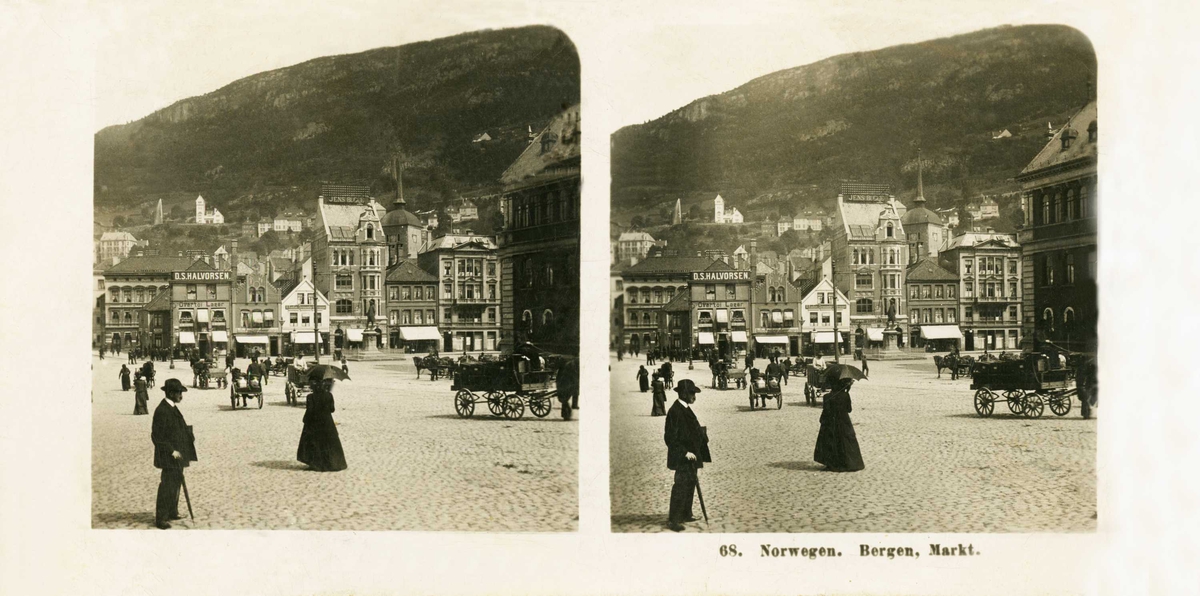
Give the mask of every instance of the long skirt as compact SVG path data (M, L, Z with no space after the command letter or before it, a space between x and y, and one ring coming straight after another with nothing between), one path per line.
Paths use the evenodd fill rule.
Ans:
M337 471L344 470L348 467L337 430L331 419L327 419L304 424L298 447L297 460L308 465L313 469L319 471Z
M848 415L841 415L833 416L821 423L814 451L814 461L827 466L830 471L851 472L861 470L865 467L854 429Z
M121 377L122 391L127 391L131 388L130 378L126 375Z
M639 377L639 387L641 392L645 392L649 390L649 383L646 377Z
M148 415L148 395L146 391L137 391L135 395L135 407L133 413L135 415Z
M653 404L651 414L651 416L665 416L666 412L665 408L666 398L665 392L663 391L656 390L653 395Z

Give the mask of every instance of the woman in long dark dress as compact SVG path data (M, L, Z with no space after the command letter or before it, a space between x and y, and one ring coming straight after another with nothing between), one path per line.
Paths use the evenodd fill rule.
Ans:
M639 370L637 374L637 379L638 379L640 391L644 393L649 390L649 374L644 366L639 366Z
M334 401L331 391L333 384L333 379L323 379L313 390L307 400L305 413L303 419L304 424L297 451L297 459L317 471L338 471L346 469L347 465L338 433L332 414L335 410Z
M148 395L147 382L139 372L134 382L135 388L135 407L133 413L135 415L148 415Z
M651 416L666 416L665 406L666 398L665 390L666 386L664 380L659 373L655 372L652 385L653 395L653 402Z
M829 471L846 472L859 471L865 467L852 423L849 414L852 409L849 391L853 381L849 379L837 380L838 385L824 398L819 431L814 452L814 460L826 466Z
M123 364L119 373L120 380L122 385L122 390L127 392L130 388L131 384L130 375L131 373L127 366L128 365Z

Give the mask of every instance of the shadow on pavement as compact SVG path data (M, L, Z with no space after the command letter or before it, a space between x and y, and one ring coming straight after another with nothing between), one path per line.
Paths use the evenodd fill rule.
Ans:
M115 524L133 524L144 525L148 528L154 528L155 520L155 515L153 511L146 512L118 512L98 513L93 518L93 528L98 524L102 525Z
M825 470L824 465L811 461L794 461L790 462L773 462L766 464L769 467L795 471L804 471L821 472Z
M299 471L306 471L310 469L307 465L297 461L285 460L269 460L265 461L252 462L251 465L257 467L276 470Z

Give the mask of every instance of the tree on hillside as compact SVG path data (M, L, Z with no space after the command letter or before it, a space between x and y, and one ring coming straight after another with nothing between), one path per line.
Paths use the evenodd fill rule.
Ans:
M640 215L635 215L630 221L630 225L632 229L639 230L645 227L645 219Z
M704 216L704 211L699 204L693 204L689 209L687 213L687 219L695 221L699 221L703 220Z

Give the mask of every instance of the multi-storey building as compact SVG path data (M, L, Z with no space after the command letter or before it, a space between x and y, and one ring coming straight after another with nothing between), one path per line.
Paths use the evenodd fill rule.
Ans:
M239 276L234 286L232 297L232 312L236 313L234 332L235 349L237 357L247 357L256 353L265 356L280 356L284 351L284 339L282 335L281 320L276 315L281 313L281 295L279 290L266 275L251 274L243 276Z
M580 107L575 105L556 116L502 175L500 181L505 186L501 201L505 224L497 236L498 254L502 269L500 278L503 282L501 315L504 332L500 343L506 348L526 340L552 352L570 355L578 354L580 314Z
M210 210L206 208L206 204L205 199L199 195L195 201L195 214L194 219L196 224L215 225L225 224L224 216L218 209L214 207Z
M917 194L914 200L914 207L906 212L901 219L907 242L909 258L906 262L909 266L925 258L932 257L936 258L939 252L944 248L949 236L949 230L939 215L925 206L926 200L923 194L923 165L918 151L918 177Z
M325 296L315 290L307 277L292 281L280 288L280 331L284 338L284 353L294 356L314 353L314 344L320 347L322 354L329 354L331 342L329 331L329 304Z
M803 353L810 356L829 354L833 354L836 347L840 347L840 353L849 354L851 331L847 321L851 321L851 309L847 298L841 291L837 290L828 278L803 278L795 283L802 295L800 315L804 325L803 340ZM881 328L872 328L878 333L883 333Z
M624 232L619 235L616 244L616 262L623 265L629 265L646 257L655 240L651 235L645 232Z
M202 358L214 358L229 349L231 327L228 317L232 310L232 278L230 270L217 270L202 259L197 259L184 269L172 272L170 287L172 319L172 345L185 350L194 350Z
M723 262L715 261L703 270L690 272L688 288L691 334L696 339L692 347L704 350L714 350L720 358L733 358L749 349L750 343L749 333L751 329L748 318L751 312L751 270L734 270Z
M122 231L104 232L99 239L98 262L103 266L113 265L128 257L133 247L137 244L137 240L132 234Z
M904 290L904 274L908 261L908 245L902 219L907 209L891 195L890 186L845 182L838 196L836 217L832 232L831 251L834 284L853 304L849 326L864 328L867 337L890 326L902 329L908 324Z
M438 297L438 278L419 267L415 259L403 259L388 268L385 281L388 324L390 331L388 347L424 353L436 350L442 337L437 325Z
M106 344L105 332L105 320L106 310L105 306L107 293L103 268L97 267L93 269L93 284L92 341L93 347L97 348Z
M785 355L798 356L801 352L801 342L802 320L799 316L801 309L801 289L792 284L786 273L773 271L769 273L756 275L752 289L751 312L752 336L755 353L761 357L766 357L778 350Z
M108 290L104 305L105 333L109 349L116 351L137 345L139 334L139 311L154 299L157 293L169 291L173 272L185 269L193 262L189 257L133 256L107 268L104 272L104 284Z
M438 287L437 302L439 311L436 324L441 335L440 352L469 352L498 351L501 326L499 317L501 277L498 264L496 243L490 237L471 235L446 235L432 240L428 250L418 256L419 267L435 276ZM533 314L526 309L522 324L530 325Z
M398 159L393 161L392 168L397 186L396 197L382 221L384 232L387 238L388 258L387 263L390 268L405 259L415 259L430 241L432 236L429 226L413 213L407 210L403 192L403 175Z
M387 337L386 320L383 314L384 290L383 280L385 260L386 238L381 222L383 207L372 198L367 186L324 184L318 199L317 221L312 244L315 286L334 306L329 322L333 328L335 348L362 348L364 340L364 331L372 331L377 346L382 345L382 337Z
M1072 117L1016 178L1022 185L1025 222L1018 235L1023 249L1022 263L1024 320L1023 325L1025 333L1038 339L1046 339L1069 350L1093 352L1097 349L1097 201L1097 108L1094 99Z
M942 255L945 266L959 277L959 322L963 336L963 350L1018 350L1021 335L1022 305L1021 247L1013 235L988 232L968 232L954 237Z
M143 346L156 350L170 347L172 323L171 295L169 291L158 292L153 300L143 306L140 313L139 332L139 343Z
M959 298L959 279L957 274L939 265L937 259L926 256L909 267L906 273L906 284L908 295L910 345L917 347L932 346L936 351L948 350L952 347L962 348L961 342L963 338L958 322Z
M679 293L685 293L690 282L692 272L706 270L718 260L705 256L682 257L676 256L651 256L623 270L617 285L623 289L623 299L614 304L623 323L619 326L622 334L618 341L627 351L638 352L657 344L658 322L662 306L666 305ZM726 270L731 269L722 262Z

